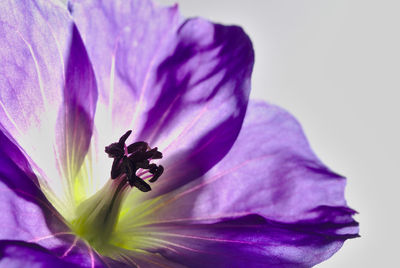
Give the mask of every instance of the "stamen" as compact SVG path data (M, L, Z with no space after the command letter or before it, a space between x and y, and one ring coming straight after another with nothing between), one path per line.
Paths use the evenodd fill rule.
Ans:
M153 174L154 174L153 178L150 179L149 182L153 182L152 183L156 181L162 174L164 170L163 166L159 165L157 169Z
M94 195L80 203L76 212L76 216L71 222L71 226L76 234L87 241L99 252L106 255L113 251L115 247L110 244L119 219L119 214L121 210L122 204L133 186L143 192L147 192L151 190L149 183L155 182L163 172L164 168L160 165L150 162L154 159L160 159L162 155L157 148L150 148L146 142L141 141L133 143L127 146L125 143L132 132L130 129L116 142L105 147L105 151L113 161L111 169L111 179Z
M158 151L157 147L151 149L146 142L142 141L133 143L128 146L125 143L132 132L130 129L121 137L117 143L114 143L104 148L109 157L114 158L111 170L111 178L116 179L122 175L126 175L127 181L130 186L134 186L144 192L150 191L151 187L143 180L150 178L149 182L153 183L160 177L164 170L164 168L160 165L158 166L150 161L154 159L162 159L162 153ZM146 175L145 178L141 176ZM146 174L150 173L150 175Z
M132 130L129 130L120 138L118 143L122 145L125 145L125 143L127 139L130 135L132 132Z
M128 153L130 154L138 151L143 152L145 152L149 147L147 143L145 142L136 142L132 144L127 147L128 149Z
M120 164L121 160L120 158L115 158L112 165L111 173L111 177L112 179L116 179L121 173L121 168Z

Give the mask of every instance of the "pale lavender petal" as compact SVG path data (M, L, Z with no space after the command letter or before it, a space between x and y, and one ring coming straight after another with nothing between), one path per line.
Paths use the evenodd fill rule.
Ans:
M54 1L7 1L1 1L0 8L0 33L2 40L2 45L0 49L0 57L2 64L0 70L1 77L0 90L0 128L20 146L37 172L45 179L60 178L64 169L69 164L61 149L68 142L73 144L69 150L70 158L79 161L86 152L91 135L90 127L94 111L96 96L96 89L90 63L85 53L77 31L73 31L73 25L67 10L62 6L57 6ZM84 121L87 127L81 128Z
M345 239L358 236L358 224L351 216L356 212L347 207L344 197L345 178L331 171L319 161L310 148L299 124L292 116L278 107L260 102L251 102L241 132L233 147L222 161L201 178L165 196L147 208L140 220L147 225L142 232L153 232L157 237L178 244L172 247L176 249L182 246L177 255L165 249L155 249L172 259L191 267L202 267L195 262L218 267L218 265L229 267L237 263L249 262L248 267L262 267L262 265L280 265L308 267L326 259L339 249ZM188 254L184 262L178 254ZM201 254L209 254L210 258L202 258ZM231 262L225 257L234 255ZM223 240L238 240L233 243Z
M250 86L250 76L253 64L253 52L251 42L240 27L216 25L201 19L182 20L176 7L166 8L157 6L149 1L74 1L69 7L83 37L99 81L100 95L95 124L99 139L99 152L106 145L116 140L128 129L134 129L130 140L145 140L152 146L158 146L167 160L159 162L167 168L163 177L147 198L175 188L203 174L226 154L237 136L245 114ZM98 167L108 174L111 162ZM101 135L111 140L101 140Z

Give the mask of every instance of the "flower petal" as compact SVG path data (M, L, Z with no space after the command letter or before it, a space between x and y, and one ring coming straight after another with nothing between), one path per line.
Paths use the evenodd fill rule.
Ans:
M42 267L40 268L66 267L95 268L112 267L128 267L123 264L112 260L99 259L99 256L95 256L93 252L90 251L92 255L84 254L76 249L80 246L76 246L73 248L68 248L66 252L64 248L58 248L59 252L51 251L37 244L23 241L13 240L0 240L0 267ZM65 251L62 256L57 253Z
M345 239L358 236L358 223L351 217L355 212L346 206L344 195L345 178L334 173L322 164L311 150L297 121L288 113L277 107L260 102L251 102L242 129L234 145L224 159L220 162L203 177L150 203L145 203L143 209L135 208L138 213L132 222L121 222L121 226L135 226L135 232L152 233L152 237L163 240L164 247L151 247L152 250L190 267L201 267L196 261L204 266L219 266L234 267L236 263L249 263L247 267L262 267L266 265L278 265L309 267L327 258L339 249ZM166 246L172 246L179 253L167 250ZM187 258L177 258L181 254L188 254ZM209 254L210 258L201 257L202 254ZM232 256L232 262L225 256ZM138 230L142 225L144 229Z
M48 186L59 195L62 184L59 179L72 180L80 166L88 149L91 135L97 92L93 71L78 32L74 26L65 7L56 5L54 1L6 1L0 3L0 32L3 42L0 52L0 58L2 62L0 73L3 81L0 85L0 129L17 144L24 152L42 184Z
M145 130L152 129L152 124L159 124L159 119L168 114L160 130L161 149L166 160L160 161L165 167L163 177L154 188L152 196L156 196L174 189L187 183L201 176L222 159L229 150L236 139L242 125L247 106L251 72L253 64L253 52L251 42L241 28L234 26L215 25L199 19L188 20L181 27L178 34L178 43L175 51L160 67L158 73L166 79L164 89L160 98L160 105L155 105L148 115ZM177 127L175 131L170 131L171 126ZM166 147L161 147L166 140ZM184 79L180 80L181 75Z
M55 256L50 252L43 248L35 244L18 241L5 240L1 240L0 243L0 266L5 267L39 267L46 268L57 267L61 268L82 267L80 266L71 264L64 261L60 259Z
M64 145L63 150L70 171L69 177L75 177L82 163L87 151L88 151L93 129L93 122L97 99L97 88L94 73L85 48L77 28L73 26L71 43L69 49L69 53L66 72L64 91L64 104L61 111L59 128L64 128L64 136L58 144Z
M298 122L288 113L278 107L260 102L251 102L243 127L236 142L225 158L212 169L202 178L174 193L174 199L169 202L171 211L175 209L171 204L179 204L181 209L167 213L171 218L173 214L190 215L194 217L231 217L242 216L255 213L276 221L289 222L315 218L324 213L326 207L341 211L346 205L344 197L345 178L331 171L321 163L312 151L306 139Z
M323 226L316 222L315 224L309 223L285 224L266 220L258 215L251 215L231 220L227 220L212 224L197 224L175 223L157 224L139 230L149 235L141 239L146 242L157 241L158 246L144 248L153 253L159 253L167 259L187 267L290 267L311 267L328 258L339 249L348 235L333 235L326 233L320 233L321 229L329 230L329 225Z
M0 190L2 194L0 195L1 217L0 239L13 239L30 240L38 237L52 235L46 222L45 216L49 216L50 223L52 228L65 231L66 229L61 220L57 218L58 214L54 209L47 201L37 184L35 184L36 179L25 158L15 145L0 131Z
M55 139L55 125L57 113L62 101L63 70L63 50L58 46L66 47L69 34L68 30L69 24L65 12L59 7L50 8L54 5L31 1L26 3L22 1L2 1L0 5L0 31L3 44L0 51L0 58L3 63L0 70L2 81L0 85L0 127L7 135L12 136L31 158L36 160L40 166L54 162L52 143Z
M0 212L0 239L5 240L19 240L28 241L36 244L28 244L28 250L35 251L38 247L42 246L51 251L56 256L68 262L75 263L84 264L83 267L90 267L92 263L102 263L87 245L79 240L68 228L59 214L46 199L38 186L36 178L25 157L13 143L0 131ZM16 248L26 246L19 243L12 245L11 255L4 253L9 258L16 258L21 255L15 255ZM25 261L39 261L34 258ZM40 253L41 257L45 253ZM11 263L16 263L16 259Z
M175 8L167 9L154 7L150 1L125 1L121 0L113 1L98 1L87 0L83 1L70 1L69 8L76 24L83 37L84 42L94 66L99 83L99 116L96 127L107 132L101 135L115 134L109 138L107 145L116 140L129 128L133 128L136 138L140 129L134 123L134 119L142 120L138 116L142 117L142 112L151 108L150 103L155 101L160 89L159 87L153 88L155 81L155 73L160 62L171 53L171 45L174 41L176 31L180 25L181 19Z
M250 86L250 76L253 64L253 52L250 40L240 27L216 25L201 19L182 20L176 7L166 8L158 7L149 1L92 1L74 1L71 6L72 14L82 35L99 80L100 94L95 123L99 138L99 150L103 151L103 147L118 139L127 129L133 129L132 140L146 140L152 147L157 145L164 155L166 168L163 178L167 183L160 182L147 197L171 190L203 174L223 157L231 147L240 129L246 109ZM107 175L112 162L108 161L98 166ZM110 140L101 140L101 136L106 137ZM172 168L171 161L176 165Z
M120 268L136 267L147 268L156 268L154 267L161 268L184 268L187 266L182 266L174 262L168 260L159 254L145 251L138 250L130 251L132 250L127 250L120 248L119 251L120 256L118 257L124 262L118 262L114 263L108 262L111 267Z

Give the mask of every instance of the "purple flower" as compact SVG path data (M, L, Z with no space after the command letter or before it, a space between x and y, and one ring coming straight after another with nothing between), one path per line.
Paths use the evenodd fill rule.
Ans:
M351 218L355 212L347 207L344 197L345 178L331 171L321 163L311 150L297 121L282 109L264 102L248 101L251 75L254 57L251 42L240 27L213 24L202 19L183 19L176 7L162 8L146 0L73 1L66 7L47 1L4 0L0 4L1 67L0 82L0 224L0 264L5 267L228 267L310 267L328 258L338 250L346 239L358 236L358 223Z

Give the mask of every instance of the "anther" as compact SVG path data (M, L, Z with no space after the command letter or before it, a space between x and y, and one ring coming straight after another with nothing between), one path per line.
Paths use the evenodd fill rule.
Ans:
M133 131L129 130L119 139L119 142L115 143L113 143L105 148L105 152L112 158L121 158L124 156L125 152L125 143L127 139L132 132Z
M143 141L135 142L126 147L125 142L133 131L129 130L121 137L117 143L113 143L105 148L105 151L110 158L114 158L111 170L111 178L116 179L122 175L126 175L126 179L130 186L135 187L144 192L150 191L151 187L143 180L148 179L152 183L156 181L162 174L164 170L163 166L152 163L149 162L154 159L162 159L162 153L158 151L157 147L151 149L146 142ZM140 177L146 173L151 175Z
M147 192L151 190L151 187L145 182L140 177L134 176L135 177L128 180L130 185L130 186L134 186L136 187L143 192Z
M148 144L146 142L140 141L141 142L136 142L128 146L127 149L129 154L136 152L145 152L148 148Z
M123 146L124 146L127 139L130 135L132 132L132 130L127 131L121 138L120 138L118 143Z
M121 167L121 158L115 158L112 165L111 173L111 177L112 179L116 179L121 173L122 172Z
M163 166L159 165L155 172L153 173L154 172L150 172L154 174L154 176L148 181L154 183L162 174L164 170Z

